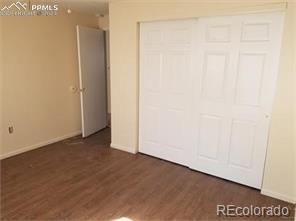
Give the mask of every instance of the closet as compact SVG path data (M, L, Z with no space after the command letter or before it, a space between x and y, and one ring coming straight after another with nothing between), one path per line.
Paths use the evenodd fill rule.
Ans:
M273 101L276 85L280 52L284 12L268 12L216 17L203 17L194 19L140 23L140 30L139 122L139 152L190 167L189 168L260 189L262 180Z

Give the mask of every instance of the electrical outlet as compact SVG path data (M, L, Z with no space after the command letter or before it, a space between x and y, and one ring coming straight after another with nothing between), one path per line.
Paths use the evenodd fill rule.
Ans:
M14 130L13 126L9 126L8 129L9 134L11 134L15 131Z

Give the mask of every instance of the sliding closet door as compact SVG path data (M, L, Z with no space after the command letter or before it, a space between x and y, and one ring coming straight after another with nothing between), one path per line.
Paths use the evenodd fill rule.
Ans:
M192 94L193 89L192 85L193 65L195 61L192 60L193 46L193 30L196 30L197 20L185 20L178 21L143 23L140 28L140 82L139 115L139 151L143 153L188 166L190 147L193 147L193 131L191 118L193 109Z
M198 69L195 75L195 106L193 119L196 125L195 145L191 149L192 160L190 164L190 168L257 188L261 186L268 136L268 131L270 120L278 68L281 41L283 17L283 13L266 13L235 16L204 18L199 19L198 26L197 44L194 57L198 65Z
M278 69L283 21L283 13L279 12L271 13L199 18L198 20L189 20L143 23L140 30L140 71L139 124L139 151L143 153L188 166L193 169L257 188L261 187L272 107Z

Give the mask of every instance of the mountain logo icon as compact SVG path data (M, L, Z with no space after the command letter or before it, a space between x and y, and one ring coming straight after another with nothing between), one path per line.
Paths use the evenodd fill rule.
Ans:
M13 3L12 4L8 6L4 6L1 10L1 11L5 11L9 10L16 9L20 11L22 10L26 10L27 8L27 3L22 3L18 1L19 2Z

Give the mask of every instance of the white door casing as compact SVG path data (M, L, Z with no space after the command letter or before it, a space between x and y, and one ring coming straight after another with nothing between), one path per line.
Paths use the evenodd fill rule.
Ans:
M145 23L141 24L140 49L140 92L139 115L139 151L154 156L188 166L193 169L257 188L261 187L268 136L268 132L278 69L284 12L280 12L264 13L257 13L232 16L214 17L177 21Z
M79 76L80 84L81 104L82 128L82 137L86 137L106 127L107 123L107 108L106 83L105 60L104 31L92 28L77 26L78 60L79 58Z

